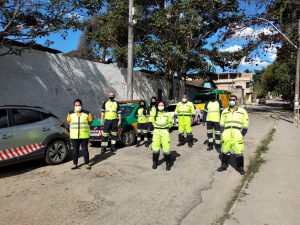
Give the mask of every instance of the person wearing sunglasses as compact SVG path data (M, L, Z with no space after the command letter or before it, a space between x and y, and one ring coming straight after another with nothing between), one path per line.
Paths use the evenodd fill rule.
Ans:
M228 164L230 157L230 150L233 149L233 153L235 154L236 158L237 171L242 175L246 174L245 173L244 168L244 158L243 154L244 150L244 137L247 132L249 124L248 118L248 114L246 110L238 106L238 99L236 95L231 95L229 103L229 108L224 109L221 115L220 125L222 136L222 159L221 157L222 165L216 170L220 172L227 170Z

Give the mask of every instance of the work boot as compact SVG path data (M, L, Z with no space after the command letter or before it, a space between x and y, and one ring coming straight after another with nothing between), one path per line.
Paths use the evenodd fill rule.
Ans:
M91 170L91 165L90 164L86 164L86 168L87 170Z
M101 152L101 154L104 154L106 152L106 148L104 147L102 147Z
M182 134L180 134L178 135L179 139L179 144L178 142L177 146L181 146L185 144L184 141L184 135Z
M241 175L245 175L245 172L243 166L244 168L244 157L242 156L237 156L236 159L237 166L237 170Z
M74 170L79 168L77 164L74 164L72 168L71 166L71 170Z
M191 149L193 145L193 135L192 134L188 134L187 137L188 145Z
M157 169L159 157L159 153L154 153L153 151L153 164L152 169Z
M111 151L114 155L117 151L117 150L115 146L116 145L111 145Z
M149 141L147 140L145 140L145 147L147 147L148 149L149 145Z
M172 166L172 161L171 154L166 154L168 155L164 155L164 156L166 163L166 171L170 171Z
M213 149L213 145L212 144L208 144L207 152L208 151L214 150Z
M115 144L112 144L110 147L111 152L114 154L117 152L117 149Z
M137 141L136 147L140 147L140 141Z
M222 162L221 166L216 170L219 172L221 172L227 170L228 166L229 158L230 160L230 155L229 155L222 153Z
M217 145L216 147L216 151L219 153L221 153L221 146Z
M148 147L151 145L151 138L148 138L147 142L145 142L145 146Z

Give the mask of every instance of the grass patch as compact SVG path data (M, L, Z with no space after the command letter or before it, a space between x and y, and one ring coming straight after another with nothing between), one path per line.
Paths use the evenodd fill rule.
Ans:
M272 129L267 136L261 143L258 147L254 157L250 159L250 163L247 169L246 173L243 177L241 184L234 190L234 194L231 201L227 203L227 204L224 211L225 211L223 216L218 219L213 225L222 225L228 219L229 219L231 213L230 210L231 210L233 205L240 196L241 192L244 187L247 188L250 182L254 177L257 172L258 172L261 165L265 162L263 158L262 159L263 154L270 148L268 147L273 138L273 134L274 136L275 129Z

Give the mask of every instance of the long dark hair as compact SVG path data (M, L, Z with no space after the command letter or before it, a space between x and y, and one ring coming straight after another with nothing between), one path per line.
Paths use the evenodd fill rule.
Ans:
M159 104L162 103L163 103L165 108L164 109L163 111L166 111L166 105L164 101L160 100L160 102L159 100L156 106L156 110L155 119L156 121L158 113L159 112L158 107Z
M155 100L155 108L157 105L157 101L156 97L152 97L150 101L150 107L152 107L152 100Z
M143 108L144 106L143 115L147 115L146 103L145 100L140 100L139 105L139 109L142 108L141 103L144 103L144 105Z

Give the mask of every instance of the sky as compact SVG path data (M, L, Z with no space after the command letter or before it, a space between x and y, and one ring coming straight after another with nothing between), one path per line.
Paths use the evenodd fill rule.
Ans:
M53 44L48 47L59 50L64 53L74 50L77 48L82 31L78 31L74 32L73 31L69 31L65 41L59 33L52 34L47 37L40 38L35 41L40 44L44 45L47 39L53 41ZM237 70L239 72L243 72L247 69L251 71L260 70L265 67L272 63L276 58L277 49L275 48L280 46L274 46L267 52L263 52L263 48L259 50L257 55L254 57L255 61L251 64L245 62L245 56L239 66ZM267 23L265 27L246 28L239 33L236 33L234 37L227 42L219 51L228 51L232 52L236 50L240 49L245 42L244 38L249 35L255 36L262 32L269 32L271 28ZM241 1L241 8L246 10L245 11L248 16L255 15L253 14L257 13L257 9L254 5L250 3L245 3L248 1ZM216 66L216 73L224 72L220 67ZM216 37L212 37L211 41L215 41Z

